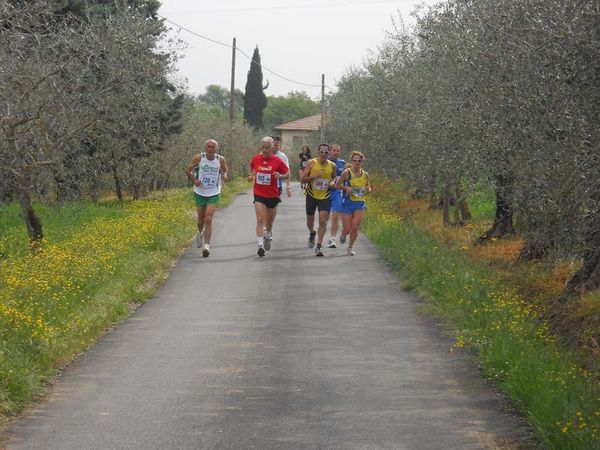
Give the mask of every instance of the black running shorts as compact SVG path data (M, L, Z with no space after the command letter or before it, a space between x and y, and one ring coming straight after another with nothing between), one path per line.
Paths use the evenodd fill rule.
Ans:
M267 208L272 209L272 208L276 208L279 202L281 202L280 198L271 198L254 195L254 203L258 202L261 203L265 204Z
M330 212L330 198L320 200L316 199L307 193L306 198L306 214L309 216L314 216L317 208L318 208L319 212L325 211Z

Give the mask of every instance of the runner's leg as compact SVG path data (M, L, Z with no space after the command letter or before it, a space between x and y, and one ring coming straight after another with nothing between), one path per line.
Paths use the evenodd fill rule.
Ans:
M214 213L216 209L217 204L208 204L204 209L204 242L209 245L212 233L212 222Z
M332 210L331 215L331 237L335 239L337 235L339 224L339 216L340 214L336 211Z
M344 212L345 213L341 213L342 225L343 229L342 230L342 235L346 235L350 234L351 231L352 215Z
M197 220L198 234L196 238L196 243L197 247L202 247L204 239L204 224L206 205L204 206L197 206Z
M260 239L259 243L262 243L264 228L266 221L267 212L267 208L265 204L257 201L253 204L255 205L256 221L257 221L256 226L256 238Z
M356 240L358 235L358 231L364 214L364 210L355 210L351 217L351 221L350 238L348 246L352 248Z
M205 223L206 205L202 206L197 207L197 216L198 222L197 224L199 233L202 233Z
M266 221L265 223L266 231L270 233L272 232L272 228L277 214L277 206L273 208L267 208L266 215Z
M317 244L319 246L321 246L326 232L328 219L329 219L329 211L327 210L322 210L324 211L319 211L319 226L317 232L318 237Z
M267 215L265 219L265 227L267 228L267 232L269 232L273 231L273 225L275 222L275 217L277 217L277 206L274 208L267 208Z

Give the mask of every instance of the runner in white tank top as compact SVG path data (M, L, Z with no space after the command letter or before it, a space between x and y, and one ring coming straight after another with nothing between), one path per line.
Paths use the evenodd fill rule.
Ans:
M218 203L220 199L221 185L221 181L226 181L228 169L224 158L216 153L218 146L217 141L210 139L205 142L205 152L195 155L190 163L185 170L188 177L194 184L194 195L197 208L198 220L198 227L197 246L203 248L202 253L203 257L208 257L210 253L209 245L212 233L212 219Z

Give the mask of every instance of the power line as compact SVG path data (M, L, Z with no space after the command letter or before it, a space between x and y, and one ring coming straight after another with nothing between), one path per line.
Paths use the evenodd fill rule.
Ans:
M268 72L269 72L278 77L290 82L309 87L321 87L321 85L319 84L310 84L297 81L291 79L281 75L273 71L261 64L261 68ZM253 58L238 48L237 50L243 55L253 62L258 63L257 61L253 60Z
M174 22L159 14L156 14L157 16L170 23L185 31L186 31L201 38L220 45L230 48L232 48L233 47L229 44L223 43L202 35L193 31Z
M314 9L331 8L348 7L378 4L393 3L398 3L398 0L367 0L369 1L348 2L350 1L334 2L318 2L299 4L278 5L270 6L253 6L247 7L225 8L200 9L190 10L169 11L178 14L214 14L229 13L252 12L279 10L304 9Z
M155 14L159 17L177 27L191 34L214 43L228 48L233 50L233 46L229 44L221 42L200 34L196 32L178 24L163 16L159 14ZM321 84L314 84L304 83L284 76L277 73L265 66L261 63L260 65L262 69L280 78L289 82L308 87L321 87ZM258 61L256 61L250 56L236 46L236 50L251 61L258 64ZM332 91L333 89L326 85L325 87Z

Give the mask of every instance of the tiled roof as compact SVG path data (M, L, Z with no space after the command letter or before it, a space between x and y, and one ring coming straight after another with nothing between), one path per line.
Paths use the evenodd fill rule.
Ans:
M274 129L279 130L295 130L316 131L320 130L321 120L321 114L317 114L310 116L275 126Z

